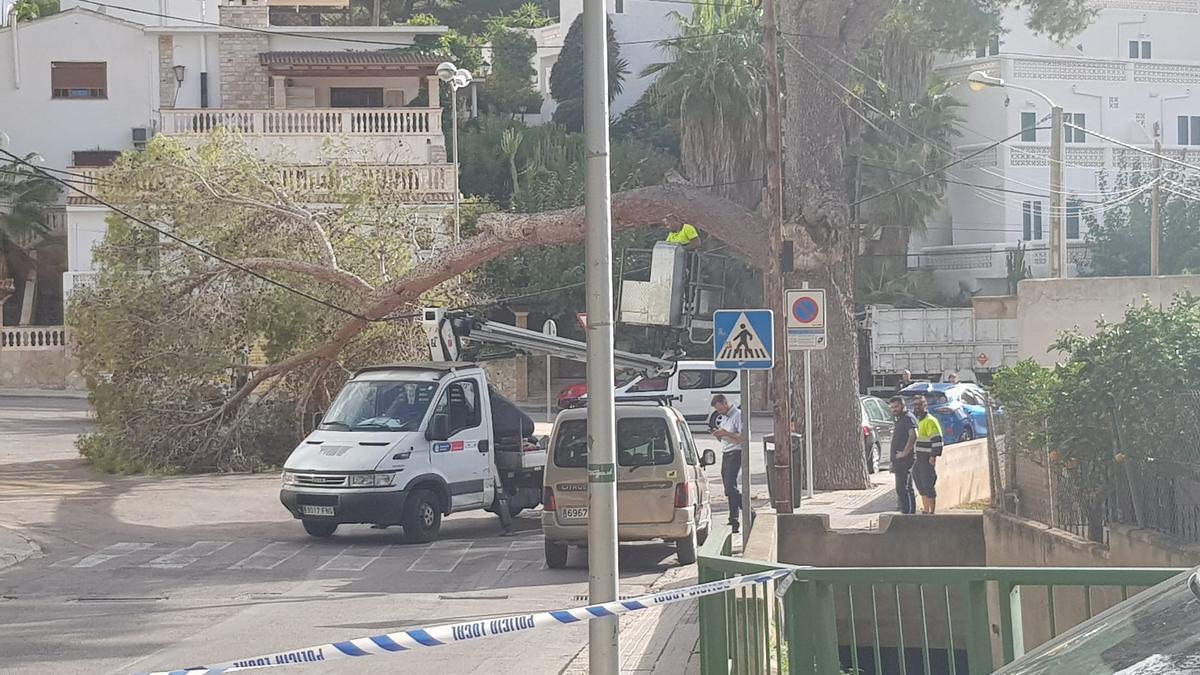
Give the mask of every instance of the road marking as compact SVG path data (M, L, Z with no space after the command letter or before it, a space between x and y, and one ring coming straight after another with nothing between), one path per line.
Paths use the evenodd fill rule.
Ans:
M112 560L152 547L151 543L120 542L106 547L99 552L84 557L70 567L76 568L92 568Z
M317 571L361 571L380 558L391 546L385 545L383 546L348 547L319 567Z
M140 566L143 567L166 569L177 569L184 568L202 558L210 556L230 546L234 542L210 541L199 541L195 543L154 559Z
M518 540L511 542L503 558L499 563L496 569L501 572L529 569L545 569L543 542L537 539L531 540Z
M294 557L310 545L285 542L273 542L266 545L250 556L232 565L227 569L251 569L268 570L273 569Z
M473 542L448 541L438 541L430 545L419 558L408 567L409 572L453 572L472 547Z
M504 572L530 569L537 570L542 570L546 568L545 561L521 560L504 559L500 561L497 567L497 571Z

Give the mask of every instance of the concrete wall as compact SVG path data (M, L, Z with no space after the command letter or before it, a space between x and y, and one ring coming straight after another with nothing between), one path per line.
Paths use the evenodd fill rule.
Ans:
M990 500L991 490L987 444L986 438L954 444L945 447L942 456L937 461L937 505L940 510L950 509L961 505Z
M1109 542L1106 546L1033 521L990 510L984 514L983 525L987 566L1119 567L1162 567L1191 568L1200 562L1200 545L1184 545L1156 532L1117 525L1109 525ZM1050 638L1047 590L1041 586L1019 589L1022 612L1024 646L1027 652ZM1056 625L1059 633L1086 619L1083 588L1056 588L1054 598ZM1096 587L1090 590L1092 616L1122 601L1120 588ZM997 598L991 597L990 602L995 613ZM1130 595L1141 589L1129 588Z
M0 389L29 389L82 390L86 389L85 383L78 373L78 364L66 349L26 350L5 350L0 350Z
M973 566L985 564L985 557L982 516L976 512L929 516L905 516L886 514L881 517L879 530L834 530L829 527L829 517L825 514L790 514L777 516L779 525L778 558L781 562L819 566L850 567L903 566Z
M1078 327L1086 336L1094 333L1095 322L1102 318L1113 322L1121 320L1128 304L1148 301L1161 305L1169 304L1174 294L1184 290L1200 295L1200 275L1179 275L1159 277L1124 277L1069 279L1035 279L1020 282L1018 290L1018 333L1020 358L1033 358L1043 365L1052 366L1062 355L1047 352L1060 332Z

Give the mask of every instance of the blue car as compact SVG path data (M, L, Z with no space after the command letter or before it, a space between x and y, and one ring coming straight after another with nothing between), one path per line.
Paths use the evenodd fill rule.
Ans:
M988 423L985 404L986 395L980 387L971 383L916 383L904 389L899 394L906 399L908 408L912 409L912 399L918 395L923 395L927 400L930 413L935 416L941 426L946 444L987 437L988 433Z

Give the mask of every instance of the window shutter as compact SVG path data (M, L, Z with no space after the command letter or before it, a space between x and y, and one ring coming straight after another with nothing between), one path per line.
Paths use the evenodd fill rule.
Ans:
M52 62L51 67L52 98L107 98L107 81L106 62Z

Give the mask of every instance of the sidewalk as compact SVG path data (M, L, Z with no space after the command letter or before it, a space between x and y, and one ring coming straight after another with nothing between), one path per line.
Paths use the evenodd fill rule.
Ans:
M18 389L0 388L0 397L21 398L54 398L77 399L87 399L88 395L88 391L74 390L34 389Z

